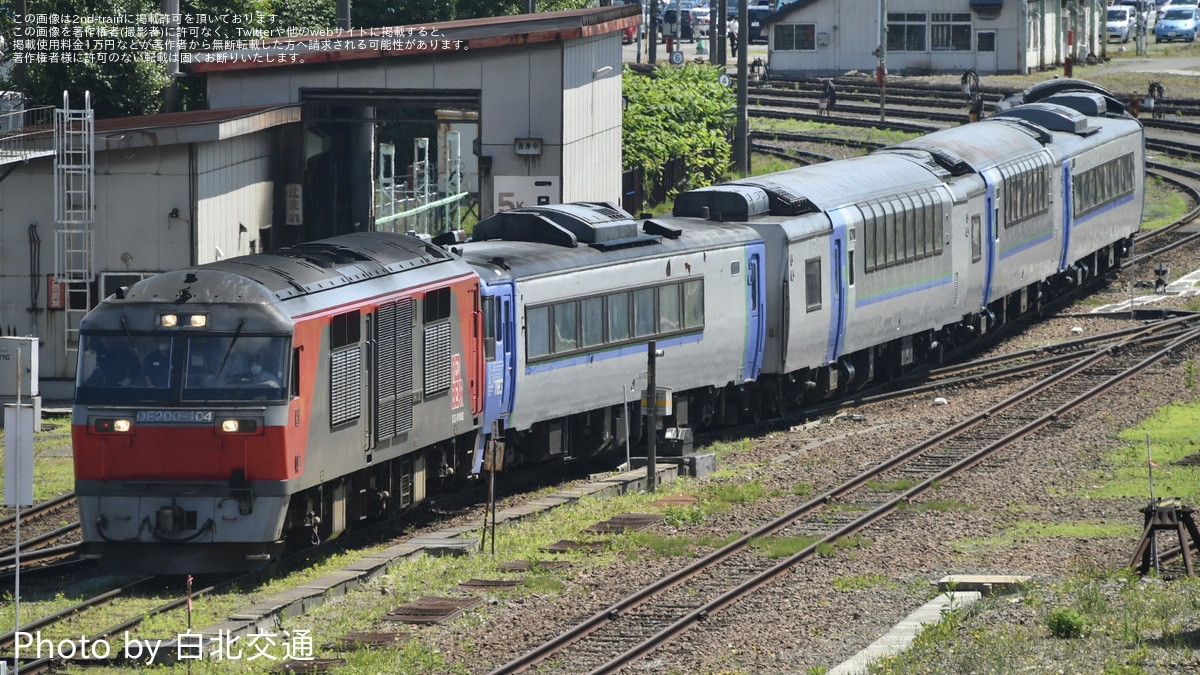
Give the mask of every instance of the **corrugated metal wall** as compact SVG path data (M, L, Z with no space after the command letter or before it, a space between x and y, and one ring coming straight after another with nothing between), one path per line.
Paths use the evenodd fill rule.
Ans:
M583 200L621 202L621 161L622 71L620 33L569 42L563 52L563 139L562 200L566 202Z
M221 141L199 144L196 149L197 222L196 227L196 262L200 264L250 254L252 245L257 252L259 228L271 226L274 189L270 170L272 149L269 133L259 133Z

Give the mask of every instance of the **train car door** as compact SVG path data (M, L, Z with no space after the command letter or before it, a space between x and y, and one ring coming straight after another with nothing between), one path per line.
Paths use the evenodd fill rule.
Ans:
M755 247L748 247L746 264L747 270L747 334L742 376L743 381L756 380L762 367L765 336L764 259L765 252L760 243Z
M1071 233L1073 204L1072 199L1072 192L1073 188L1071 174L1070 159L1064 159L1061 166L1063 191L1062 200L1062 243L1058 270L1063 271L1067 268Z
M833 211L829 214L833 229L830 241L830 258L829 271L831 308L829 333L826 352L826 363L831 363L840 357L844 348L845 326L845 304L847 294L844 257L846 253L846 235L847 229L844 215L839 211Z
M511 413L515 388L516 358L515 305L511 281L497 284L480 286L482 301L485 376L484 381L483 428L486 432L480 435L480 444L476 452L474 471L480 472L482 464L482 444L494 421L506 419Z
M991 296L994 270L996 261L998 238L998 207L996 203L996 186L993 177L989 171L982 172L986 186L985 211L984 215L985 225L984 233L985 255L984 285L982 300L982 308L986 308L991 301Z

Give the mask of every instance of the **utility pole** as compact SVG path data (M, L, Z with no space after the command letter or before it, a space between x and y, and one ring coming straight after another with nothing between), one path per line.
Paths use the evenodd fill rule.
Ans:
M656 437L657 417L656 358L658 354L655 340L649 340L648 347L647 392L648 408L646 412L647 437L647 491L651 493L656 492Z
M748 175L750 171L748 140L748 64L747 60L749 27L748 14L748 4L750 0L739 0L738 9L738 56L737 117L733 150L736 170L743 175Z
M886 83L887 75L886 62L887 40L887 0L880 0L879 13L879 45L876 51L877 61L877 82L880 87L880 121L886 121Z
M650 25L649 38L650 42L648 56L648 61L650 65L657 65L657 49L659 26L659 7L658 0L650 0Z

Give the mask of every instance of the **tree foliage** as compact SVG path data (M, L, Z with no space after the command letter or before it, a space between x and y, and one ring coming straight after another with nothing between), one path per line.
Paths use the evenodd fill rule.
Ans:
M627 102L623 120L624 168L644 167L648 180L660 177L664 163L676 157L684 157L691 187L701 187L720 177L728 167L731 155L729 136L735 120L735 100L732 91L718 81L721 69L708 65L687 64L682 67L661 66L652 76L642 75L627 67L623 79L623 94Z

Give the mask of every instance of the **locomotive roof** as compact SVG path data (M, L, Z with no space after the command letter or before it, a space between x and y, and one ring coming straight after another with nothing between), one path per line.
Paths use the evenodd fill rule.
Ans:
M477 269L485 281L507 278L519 278L608 265L616 262L652 258L684 252L707 250L762 240L754 230L740 223L686 222L663 218L644 221L641 230L646 233L640 245L620 248L607 248L578 244L573 247L537 242L497 239L470 242L454 246L452 250ZM666 234L648 234L661 231Z
M451 260L444 250L409 235L383 232L363 232L344 235L288 247L272 253L243 256L157 275L135 285L124 295L127 300L157 302L260 302L271 303L351 284L398 272Z

